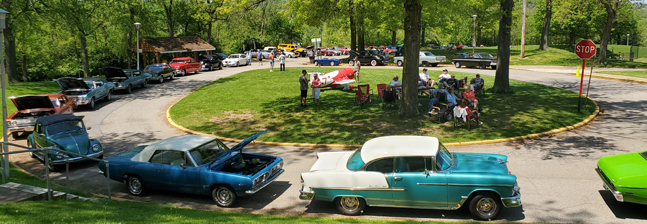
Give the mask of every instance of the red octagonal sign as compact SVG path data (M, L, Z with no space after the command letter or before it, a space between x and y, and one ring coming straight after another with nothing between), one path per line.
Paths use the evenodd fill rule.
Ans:
M575 53L582 59L588 59L592 57L596 54L596 46L594 42L590 40L580 40L575 46Z

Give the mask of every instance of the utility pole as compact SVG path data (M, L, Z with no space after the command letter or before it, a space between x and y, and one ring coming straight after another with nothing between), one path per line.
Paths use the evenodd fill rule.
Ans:
M526 19L526 10L527 0L523 0L522 18L521 45L521 50L520 57L522 58L526 57L524 56L525 50L525 37Z

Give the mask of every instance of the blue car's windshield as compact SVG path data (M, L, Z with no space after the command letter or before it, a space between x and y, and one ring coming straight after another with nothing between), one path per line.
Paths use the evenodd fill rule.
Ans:
M162 72L164 70L164 66L160 65L150 65L148 66L143 70L147 71Z
M189 151L189 152L195 161L197 166L208 164L214 161L229 150L224 144L217 140L215 140L196 148Z
M66 122L61 122L53 124L47 126L46 129L48 135L51 136L73 131L84 130L84 127L82 122L78 121L64 121Z
M436 156L436 161L437 169L440 170L446 170L450 168L453 163L453 161L452 154L441 144L440 143L438 152Z
M363 166L364 165L364 161L361 158L361 149L358 149L349 159L347 163L347 167L348 169L353 171L357 170Z

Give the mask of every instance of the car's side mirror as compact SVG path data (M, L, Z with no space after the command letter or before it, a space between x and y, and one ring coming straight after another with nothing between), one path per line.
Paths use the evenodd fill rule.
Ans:
M180 167L183 169L186 167L184 163L180 163Z
M427 170L426 170L422 173L426 176L427 176L431 173Z

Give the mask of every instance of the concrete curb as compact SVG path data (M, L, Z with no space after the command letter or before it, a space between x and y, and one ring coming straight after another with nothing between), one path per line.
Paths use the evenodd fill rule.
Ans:
M528 139L551 135L575 129L584 126L593 120L600 112L600 108L596 102L589 98L595 105L597 109L588 117L582 121L574 125L551 130L549 131L538 133L521 136L498 139L462 142L446 143L442 144L446 146L457 146L481 144L487 144ZM334 144L326 144L304 143L269 142L267 141L255 141L256 144L267 145L301 147L322 148L360 148L362 145ZM223 141L238 142L244 141L242 139L228 138L196 131L186 128L174 122L170 115L170 110L179 100L178 100L166 110L166 118L169 124L178 129L188 133L213 137Z

